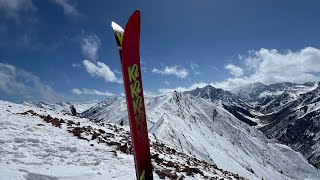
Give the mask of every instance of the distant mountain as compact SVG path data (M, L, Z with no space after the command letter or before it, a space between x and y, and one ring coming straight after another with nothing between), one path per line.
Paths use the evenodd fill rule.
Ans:
M257 125L257 120L259 119L255 119L256 115L255 116L254 108L249 104L245 102L230 92L222 89L216 88L210 85L207 86L203 88L197 88L191 91L187 91L186 93L190 94L196 97L205 99L217 105L222 107L227 110L236 117L240 120L250 125L250 126L254 126Z
M213 102L218 102L218 101L226 103L233 103L237 98L235 95L228 91L218 88L216 88L210 85L208 85L202 88L197 88L191 91L189 91L185 92L193 95L193 96L202 98L207 99L208 99Z
M268 89L267 85L263 84L259 82L255 83L243 85L231 90L231 93L237 97L242 99L248 102L252 102L256 101L257 98L260 94Z
M218 139L216 134L236 134L237 131L243 132L243 128L247 129L251 132L255 132L255 129L261 130L270 140L261 140L270 143L275 143L272 139L289 146L293 149L302 153L312 165L320 169L320 127L319 123L320 109L320 83L308 82L303 84L293 83L280 83L267 85L260 83L256 83L248 85L229 91L227 91L209 86L182 93L176 93L155 97L145 98L149 130L156 137L177 148L186 153L190 153L198 157L217 164L227 169L230 167L238 169L249 167L242 165L248 163L245 159L253 157L243 156L242 161L237 157L232 154L221 156L222 160L211 154L212 150L215 152L221 152L221 149L216 149L215 145L221 147L227 151L231 152L238 151L244 151L244 154L253 154L254 152L243 150L257 146L262 147L256 144L239 135L227 137L224 142L237 142L239 137L245 140L249 147L244 146L238 147L233 147L229 149L220 140L217 145L210 140ZM98 103L82 113L82 117L88 118L96 122L107 122L121 124L125 126L129 125L126 107L126 101L124 97L114 97ZM51 105L43 102L36 106L52 109L57 111L61 107L67 107L69 110L69 104L63 105ZM223 164L226 159L233 159L236 161L231 161L235 166ZM262 160L273 165L270 166L278 168L277 163L267 160ZM238 172L246 177L252 177L242 171L233 171L233 168L229 171ZM259 171L255 175L266 177L265 174ZM250 167L261 167L259 165L249 163ZM250 136L257 136L249 133L248 136L252 139ZM267 152L273 154L278 154L280 153ZM274 149L267 146L266 149ZM222 126L222 122L227 123ZM260 152L259 148L254 148ZM208 128L212 130L203 130ZM229 131L230 128L235 130ZM215 129L216 126L220 127Z
M320 83L310 82L301 84L295 83L290 83L279 83L267 85L260 83L251 84L232 90L238 98L242 98L246 101L254 106L255 111L259 112L261 114L257 117L259 120L259 127L269 138L274 138L300 152L316 167L320 169L320 89Z
M261 131L242 122L222 107L218 101L212 102L192 95L188 93L182 93L174 92L173 94L150 98L146 99L146 104L149 133L153 135L155 139L163 141L166 144L187 154L193 155L208 162L213 163L226 170L236 173L249 179L304 179L306 178L317 179L319 174L303 157L286 146L279 144L272 140L268 140ZM125 98L114 98L99 103L84 113L83 115L97 122L111 122L119 124L123 122L124 126L128 126ZM245 103L233 99L235 96L229 93L218 90L220 92L213 96L214 92L207 94L210 99L225 100L230 100L229 104L240 106L238 103ZM207 92L214 90L210 87L207 87Z
M267 85L260 83L256 83L244 85L230 91L226 91L209 86L202 88L197 88L191 91L185 92L207 100L221 106L240 120L263 131L269 138L274 138L300 152L316 167L320 169L320 128L319 124L320 104L320 88L319 83L311 82L301 84L295 83L286 82Z
M113 98L107 99L98 103L85 111L82 113L82 117L89 118L94 121L96 122L103 121L115 123L119 124L123 121L126 121L123 123L128 124L128 118L126 100L124 97L115 97Z
M266 104L276 97L284 93L290 93L291 97L295 97L297 93L298 94L304 93L309 91L315 88L316 84L317 83L311 82L309 82L302 84L286 82L267 85L257 82L258 83L249 84L237 87L237 88L231 90L232 94L233 94L239 98L240 98L251 104L255 104L264 105Z
M66 113L70 113L70 106L73 105L77 111L77 113L81 113L87 110L98 103L98 101L87 102L83 103L76 103L64 102L64 101L57 103L51 103L43 101L36 102L28 101L23 101L21 104L32 106L46 110L52 110L57 112Z

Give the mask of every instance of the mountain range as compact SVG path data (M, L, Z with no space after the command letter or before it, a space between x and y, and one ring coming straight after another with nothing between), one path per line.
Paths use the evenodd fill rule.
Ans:
M268 85L264 85L260 83L253 84L246 87L250 89L244 93L243 91L235 90L234 92L238 97L243 99L252 104L254 106L250 110L256 115L255 118L259 120L260 127L259 128L267 137L277 139L278 141L291 147L295 150L301 152L308 160L311 164L320 169L320 123L319 119L320 111L320 83L312 82L308 82L303 84L291 83L281 83Z
M202 88L198 88L187 93L191 94L197 97L203 98L220 105L240 120L262 131L268 138L272 138L277 140L281 143L289 146L295 150L301 152L308 160L311 164L320 169L320 128L319 123L320 101L320 83L316 82L309 82L301 84L285 82L267 85L260 83L249 84L244 86L239 87L230 91L226 91L209 86Z
M260 83L256 83L243 86L227 91L210 86L199 88L185 92L175 92L171 94L145 98L149 135L153 142L161 142L165 145L185 155L178 157L194 157L204 162L218 167L227 172L234 173L229 176L234 178L238 175L248 179L320 179L319 167L320 157L320 147L319 143L320 133L319 118L320 100L319 83L309 82L304 84L290 83L280 83L267 85ZM74 104L81 117L81 124L87 121L96 124L109 124L129 130L129 122L126 107L126 101L124 97L113 97L100 102L94 102L83 104ZM70 103L60 103L54 104L43 102L23 102L21 106L26 110L30 109L52 114L57 116L70 118L68 114ZM209 173L203 169L200 165L199 170ZM178 175L184 175L178 171L174 171ZM150 152L155 155L153 148ZM198 175L201 180L204 176ZM158 172L166 170L162 168ZM167 172L173 173L172 169Z
M214 139L215 135L220 129L213 130L214 133L203 132L206 127L212 128L218 123L213 123L215 118L225 123L229 120L228 115L236 122L240 121L254 131L262 132L267 137L267 141L274 141L274 143L284 144L303 154L307 160L317 168L319 168L319 130L317 101L319 96L318 89L318 83L309 82L304 84L288 83L282 83L266 85L259 83L252 84L229 91L208 86L181 93L175 92L173 94L160 96L153 98L146 98L146 104L148 119L149 132L155 136L188 153L209 161L213 158L210 149L212 145L203 145L209 139ZM128 119L126 111L125 98L116 97L98 104L82 114L96 121L99 121L128 124ZM202 136L199 137L194 134L205 134L209 137ZM197 147L191 146L198 142L202 142ZM195 132L197 133L187 136L188 132ZM237 137L231 137L227 142ZM243 154L251 154L254 152L247 152ZM227 168L233 166L229 165L224 166ZM234 134L230 132L224 132L227 134ZM223 129L229 129L229 127L223 127ZM195 152L190 149L197 149ZM222 110L227 113L221 113ZM182 129L188 129L187 132Z

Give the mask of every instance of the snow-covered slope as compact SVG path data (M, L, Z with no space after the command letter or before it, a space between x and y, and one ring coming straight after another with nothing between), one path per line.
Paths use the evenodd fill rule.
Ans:
M219 166L230 171L238 173L248 178L282 179L286 178L301 179L306 179L307 177L320 178L319 174L316 176L316 171L300 154L295 152L286 146L267 140L261 132L240 121L225 110L216 106L209 102L192 96L181 93L176 93L169 97L164 97L163 103L159 104L155 107L148 109L148 120L156 125L150 128L150 132L155 134L156 137L165 141L187 153L193 154L207 161L215 162ZM250 173L251 169L254 173Z
M114 97L100 102L82 113L82 117L90 118L91 119L97 122L103 120L108 122L120 124L122 120L123 121L128 118L127 112L126 99L123 97ZM126 120L127 124L129 122Z
M243 86L232 91L236 94L238 98L242 98L253 106L252 110L256 112L256 119L258 119L258 126L269 138L274 138L300 152L316 167L320 169L320 125L319 121L320 115L320 82L307 82L302 84L285 82L283 83L279 83L267 85L260 83L256 83Z
M267 105L261 107L261 111L264 115L260 116L261 121L265 124L261 129L264 133L270 137L278 139L281 142L290 146L294 149L304 154L307 159L314 165L320 169L320 120L320 86L315 88L311 88L309 92L301 92L297 94L290 92L277 96ZM287 98L289 97L295 97L293 98Z
M246 177L250 179L319 179L320 175L314 167L309 164L303 156L284 145L279 144L272 140L268 140L260 131L240 121L227 111L211 102L188 94L175 92L171 95L153 98L148 100L146 104L149 132L153 134L156 139L159 139L172 146L188 154L194 155L208 162L216 163L219 167ZM125 113L125 108L124 99L119 99L109 102L107 106L101 106L100 109L95 108L95 117L100 117L99 120L106 122L119 122L123 120L127 122L125 115L121 116L117 116L113 115L122 107L120 112Z
M58 112L36 107L2 101L0 103L0 180L48 180L85 180L89 179L96 180L114 179L119 180L135 179L134 165L131 146L130 134L127 127L121 127L113 124L101 123L94 123L85 118L80 118L62 114ZM180 178L189 179L244 179L244 178L238 175L219 168L214 164L203 161L164 144L161 141L151 138L151 148L152 162L154 169L154 178L157 179L169 178L176 179Z
M39 117L28 114L23 115L18 113L22 113L29 110L33 110L37 113L46 115L49 114L54 117L61 118L83 123L93 126L95 125L85 120L70 116L65 116L49 110L38 109L33 106L29 106L0 101L0 180L41 179L75 179L79 180L96 179L104 179L109 176L112 179L129 179L134 176L133 157L125 154L118 154L119 158L115 158L114 149L101 144L93 142L94 146L90 146L89 142L78 139L66 131L67 127L58 128L47 124Z

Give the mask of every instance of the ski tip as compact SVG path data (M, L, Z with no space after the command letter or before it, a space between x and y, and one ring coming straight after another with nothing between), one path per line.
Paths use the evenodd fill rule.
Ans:
M140 13L141 14L139 9L137 9L137 11L136 9L132 15L133 17L134 14L138 14L140 17Z
M123 28L116 23L112 21L111 23L111 27L112 27L114 31L123 32L124 32Z
M136 9L134 13L140 13L140 9Z
M134 11L134 12L129 19L127 24L126 27L127 29L128 24L131 22L137 22L138 20L139 24L140 27L140 18L141 20L140 10L138 9Z

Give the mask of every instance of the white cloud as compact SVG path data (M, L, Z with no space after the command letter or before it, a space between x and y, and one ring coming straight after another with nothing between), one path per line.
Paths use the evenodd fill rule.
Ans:
M33 3L32 0L0 0L0 12L3 11L6 18L18 20L21 15L19 14L22 13L30 11L34 11L37 10L37 9Z
M5 94L11 96L20 96L24 97L27 101L27 99L32 100L37 100L56 101L60 99L60 98L49 85L44 84L40 79L40 78L24 70L16 68L15 66L8 64L0 63L0 91L1 91Z
M149 91L144 90L143 93L145 97L149 97L149 98L158 96L161 94L157 93L156 93Z
M315 48L311 47L307 47L296 52L293 52L289 50L285 52L280 52L274 49L270 50L262 48L258 51L250 51L248 57L242 57L244 61L244 68L247 72L248 76L229 78L220 82L214 83L215 86L220 87L225 89L229 89L245 84L257 82L261 82L267 84L282 82L295 82L299 83L309 81L319 81L320 77L320 49Z
M170 88L158 89L159 93L162 94L169 94L175 91L181 92L188 91L192 90L198 87L202 88L203 87L207 86L209 84L201 82L200 83L196 83L188 87L182 87Z
M219 82L204 83L202 82L194 84L188 87L181 87L158 89L161 94L166 94L171 93L174 91L188 91L199 87L203 87L209 85L227 90L243 85L256 82L261 82L265 84L269 84L281 82L292 82L301 83L309 81L320 81L320 49L311 47L307 47L296 52L288 51L282 53L274 49L270 50L262 48L258 51L249 51L248 56L239 56L240 60L243 61L243 67L239 67L231 64L226 65L226 69L229 69L231 73L235 77L231 77ZM247 75L244 76L245 71Z
M101 62L97 62L97 64L93 63L92 62L88 60L83 60L82 63L88 73L93 77L100 77L104 79L105 81L110 82L114 82L121 83L122 81L117 79L113 71L105 64Z
M71 3L71 0L52 0L53 3L55 3L63 8L64 12L66 15L70 15L76 17L80 16L81 15L76 6L76 5Z
M77 88L73 88L71 91L76 94L79 95L83 94L81 90Z
M80 89L76 88L73 88L71 91L76 94L79 95L90 95L105 96L115 96L114 94L107 91L101 92L103 91L99 91L95 89L90 89L84 88Z
M146 73L147 71L147 67L144 67L142 64L141 69L143 73Z
M154 73L166 75L175 75L180 78L184 78L188 76L189 74L188 70L184 68L179 68L176 66L166 66L165 68L161 70L159 69L154 68L152 71Z
M195 75L199 75L200 74L199 67L201 67L197 64L191 61L190 64L191 69Z
M169 81L165 80L164 83L165 84L168 86L170 85Z
M116 74L120 74L118 75L122 74L120 71L116 70L112 71Z
M101 42L98 36L94 34L90 35L89 35L83 38L81 42L81 50L83 54L84 55L88 58L92 60L93 61L95 61L97 57L97 53L99 49Z
M161 95L160 93L156 93L149 91L145 90L143 91L144 97L152 98L150 97L155 97ZM125 94L122 92L120 95L120 96L125 97Z
M81 66L82 65L78 63L74 63L73 62L72 67L76 68L80 68Z
M240 77L244 74L243 69L239 67L232 64L228 64L224 67L228 70L229 70L232 75L236 77Z

